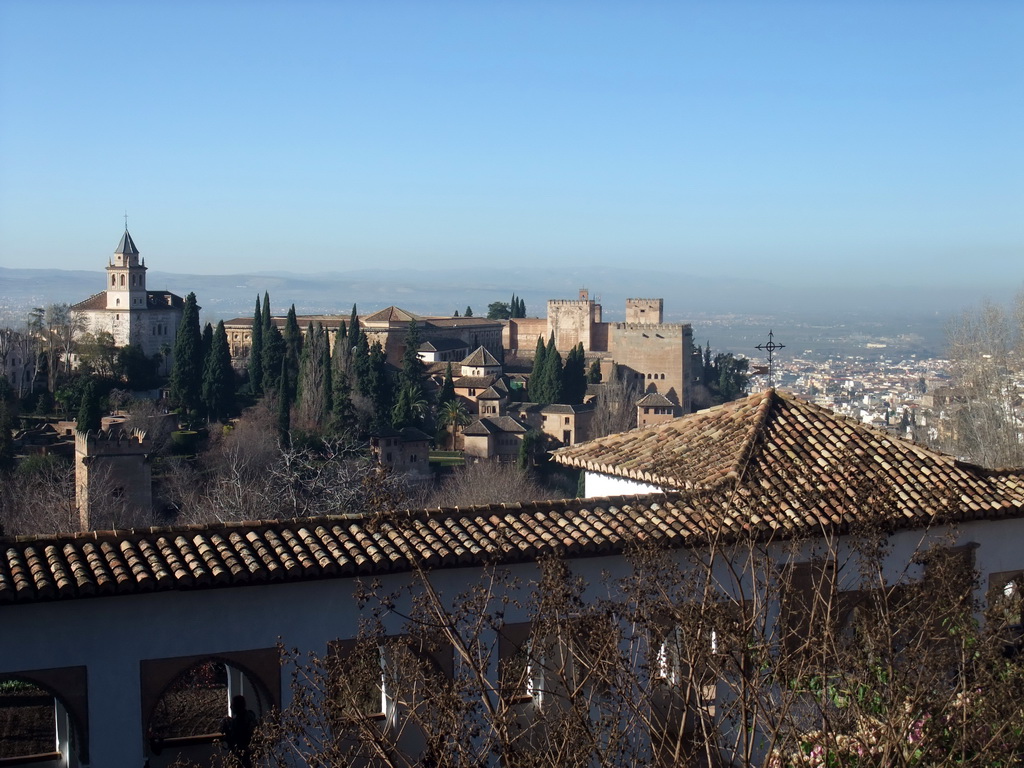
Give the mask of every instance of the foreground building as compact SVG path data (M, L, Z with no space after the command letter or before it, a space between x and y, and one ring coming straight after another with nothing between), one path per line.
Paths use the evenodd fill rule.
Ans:
M701 557L710 543L755 537L769 554L796 543L795 558L810 561L821 537L843 540L852 525L882 517L889 532L888 560L895 575L905 572L923 538L950 536L969 549L984 584L1001 595L1024 574L1024 471L989 471L905 442L772 390L680 419L559 450L555 460L586 471L589 498L413 512L371 518L347 517L101 532L0 540L0 677L31 681L55 695L58 724L50 765L169 765L179 754L205 760L214 750L215 735L175 736L157 728L158 711L177 680L206 662L216 661L227 669L227 695L244 694L256 712L288 702L287 671L280 668L277 644L325 654L357 639L366 613L366 583L375 582L386 596L416 585L425 569L434 594L454 611L468 584L491 583L504 623L484 646L495 656L486 668L496 691L504 691L499 670L519 669L528 679L511 693L523 723L550 705L551 684L529 676L522 654L528 647L530 613L524 604L500 602L505 590L532 589L544 558L559 558L584 587L581 606L608 597L608 587L631 573L631 553L642 543L658 545L673 558ZM403 702L388 696L385 676L366 705L376 733L394 734L395 749L426 750L403 725ZM389 638L403 632L400 616L412 610L406 598L397 598L379 618ZM676 673L663 644L649 663L666 689L675 685ZM720 717L727 702L719 697L717 710L701 704L704 717ZM450 647L439 674L454 674ZM868 506L870 493L888 503Z

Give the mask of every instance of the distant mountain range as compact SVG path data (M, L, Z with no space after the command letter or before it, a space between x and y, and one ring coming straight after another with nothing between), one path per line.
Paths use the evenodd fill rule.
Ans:
M785 281L714 279L658 270L600 268L581 270L557 268L542 271L500 266L470 273L460 270L401 270L373 269L315 274L272 272L225 275L195 275L150 271L146 279L152 289L166 289L182 295L194 290L202 308L202 319L211 321L251 315L257 294L269 291L273 312L283 314L293 302L301 314L348 314L354 302L364 314L393 304L424 316L463 313L469 305L477 316L485 315L491 301L508 301L513 293L525 300L528 316L544 316L548 298L577 298L582 287L603 305L605 321L623 320L626 297L664 297L666 321L723 327L723 318L734 317L739 325L755 327L760 334L775 323L803 326L863 321L880 333L897 335L924 320L929 329L940 328L949 314L974 305L983 297L952 289L932 290L886 287L868 289L824 288L813 290L789 286ZM75 303L105 288L103 271L0 268L0 323L21 323L30 308L56 302Z

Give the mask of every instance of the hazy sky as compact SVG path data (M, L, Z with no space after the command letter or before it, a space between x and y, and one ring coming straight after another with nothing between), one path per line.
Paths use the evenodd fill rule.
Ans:
M1024 278L1024 2L972 0L619 2L131 2L0 1L0 265L98 269L117 244L127 208L130 230L152 269L212 273L278 269L305 272L373 267L426 268L442 262L484 272L489 262L530 267L627 264L713 276L777 277L801 283L1001 285Z

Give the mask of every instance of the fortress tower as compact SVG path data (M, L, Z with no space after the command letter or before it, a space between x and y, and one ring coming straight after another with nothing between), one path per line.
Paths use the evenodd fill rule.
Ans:
M110 529L135 526L149 519L152 512L152 477L149 459L153 444L144 431L136 430L129 432L116 428L109 431L91 432L77 432L75 443L75 464L76 496L81 530Z
M663 315L663 298L651 299L630 298L626 299L625 318L626 324L660 324L664 322Z

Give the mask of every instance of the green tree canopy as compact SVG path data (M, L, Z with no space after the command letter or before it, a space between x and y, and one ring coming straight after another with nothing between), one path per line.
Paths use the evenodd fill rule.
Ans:
M585 369L585 355L583 346L581 342L567 355L562 375L562 402L569 404L582 404L587 391L587 377Z
M251 330L251 338L248 365L249 382L252 393L257 396L262 393L262 384L264 376L263 355L263 324L262 313L259 296L257 295Z
M498 319L509 319L511 312L510 305L504 302L496 301L488 305L487 319L497 320Z
M235 408L235 383L228 340L223 321L219 321L213 336L211 346L205 365L202 392L203 400L208 418L219 419L233 415Z
M195 293L189 293L186 298L182 319L175 342L174 361L171 374L170 389L172 402L189 411L197 411L202 407L201 393L203 369L205 361L202 357L202 340L199 325L198 309Z
M528 383L528 395L531 401L536 402L547 402L547 390L545 378L546 374L545 360L546 356L546 349L542 338L538 337L531 374Z
M102 421L102 411L100 394L94 380L90 379L84 390L76 422L76 430L81 431L97 431L101 429Z

